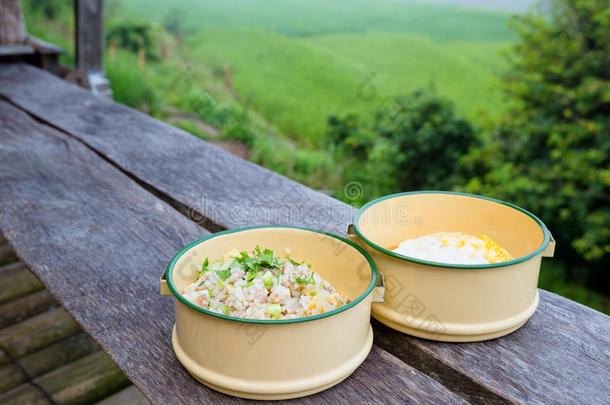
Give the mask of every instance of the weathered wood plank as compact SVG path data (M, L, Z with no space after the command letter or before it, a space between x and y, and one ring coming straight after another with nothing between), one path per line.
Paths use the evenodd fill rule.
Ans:
M5 393L0 395L0 403L4 405L21 405L25 404L32 405L51 405L51 402L47 398L43 392L32 384L26 383L15 388Z
M76 360L89 355L100 349L97 345L87 334L80 332L40 350L25 356L17 360L20 367L31 377L36 377Z
M74 321L63 309L57 308L29 319L18 324L0 330L0 347L9 354L12 359L17 359L72 335L79 331L78 325Z
M394 356L374 345L369 358L374 358L375 362L367 360L367 367L359 367L352 376L348 377L347 383L333 387L324 394L324 403L333 404L361 404L366 403L389 404L468 404L465 400L453 393L431 378L422 379L419 371L409 368L405 369L404 364ZM310 404L313 397L306 397L298 400L302 405ZM370 391L373 395L364 398L362 392Z
M146 405L151 404L138 390L134 385L128 387L97 403L96 405Z
M353 208L217 150L203 141L111 102L95 99L30 67L11 66L0 68L0 93L32 114L80 139L108 159L182 208L196 220L223 228L269 223L305 225L341 234L352 217ZM376 326L376 335L393 339L385 348L415 365L475 402L533 400L537 398L579 398L583 401L593 398L608 398L608 384L598 384L598 378L589 379L588 375L608 376L608 333L594 336L600 330L586 329L576 332L573 319L566 314L562 319L552 315L556 310L564 314L579 313L578 324L598 324L607 331L609 317L560 297L542 292L539 310L534 319L518 332L508 337L487 342L455 345L430 342L399 334L392 334L381 326ZM573 369L573 357L556 356L551 352L568 353L581 346L602 361L581 361L580 367ZM72 101L60 106L54 101L59 98ZM123 137L124 132L138 133L138 137ZM580 385L578 389L572 389L576 380ZM465 364L463 359L472 359L471 363ZM536 329L544 328L544 335ZM538 368L527 366L535 363Z
M76 140L37 123L18 109L0 100L0 162L11 162L0 169L0 203L5 209L0 215L0 227L27 265L45 282L52 293L111 356L148 398L160 403L236 403L240 401L212 391L193 380L177 362L171 349L170 336L174 316L171 299L158 297L158 279L169 259L178 248L207 232L149 193ZM346 395L354 402L372 402L379 400L394 402L416 401L431 395L459 404L460 398L436 382L379 349L375 349L359 370L339 386L306 399L307 403L328 403ZM413 385L405 384L403 376L408 376ZM418 390L417 386L426 387L426 391Z
M46 290L42 290L24 296L0 305L0 329L22 321L29 318L46 311L54 306L58 306L58 304L52 296ZM2 273L0 273L0 283L3 283Z
M35 53L34 47L30 45L20 44L13 45L0 45L0 58L9 56L22 55L30 55Z
M474 403L503 403L507 402L535 404L562 403L606 403L610 397L610 323L607 316L582 305L574 303L550 292L540 290L540 305L537 311L524 327L506 337L484 342L455 344L435 342L411 338L374 321L376 343L410 364L441 381L446 386Z
M42 55L54 55L56 56L62 54L67 54L62 48L57 45L44 41L32 35L28 35L26 43L33 48L38 53ZM46 71L47 69L42 68Z
M28 377L22 370L19 366L13 363L9 363L0 367L0 394L1 394L21 384L28 380Z
M199 386L184 389L185 381L192 382L171 353L169 335L173 321L173 309L171 301L158 297L158 278L174 252L189 242L208 233L186 219L172 208L141 188L134 182L77 142L55 131L42 127L25 114L0 101L0 162L11 162L1 166L0 198L3 209L0 213L0 228L22 255L27 265L48 282L48 288L76 318L128 372L133 380L148 388L148 395L154 395L159 391L167 391L167 398L207 398L212 402L220 397ZM106 332L110 338L104 338L100 332Z
M55 404L79 404L95 402L129 385L129 381L123 373L110 358L102 350L97 352L52 371L34 380L37 385L52 398Z

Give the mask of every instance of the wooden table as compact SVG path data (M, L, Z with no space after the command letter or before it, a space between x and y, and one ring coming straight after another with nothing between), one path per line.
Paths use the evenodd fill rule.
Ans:
M147 398L156 403L236 403L242 401L213 391L193 380L176 360L170 345L170 333L174 320L172 299L159 297L158 280L171 256L182 246L209 233L242 226L268 224L300 225L343 235L354 213L354 208L223 151L191 135L107 99L100 98L28 65L0 64L0 228L23 262L34 272L68 312L112 358ZM293 401L297 403L545 403L601 404L610 402L610 320L606 315L541 289L539 309L523 328L505 337L487 342L456 344L432 342L401 334L373 321L375 341L368 359L344 382L322 393Z

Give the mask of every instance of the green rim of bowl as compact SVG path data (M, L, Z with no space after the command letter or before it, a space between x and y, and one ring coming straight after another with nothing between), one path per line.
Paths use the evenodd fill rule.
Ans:
M364 242L373 248L381 252L401 260L434 267L460 269L486 269L502 267L520 263L530 259L543 252L548 246L550 239L550 232L542 221L530 212L516 205L500 200L488 197L472 194L458 192L442 191L413 191L393 194L376 199L364 205L356 214L353 221L353 226L356 233ZM519 258L504 262L489 264L468 265L444 263L425 260L399 254L378 245L366 238L361 231L359 227L359 220L362 214L369 208L376 204L388 199L415 194L445 194L462 196L481 199L504 205L514 209L532 218L540 227L544 236L541 246L533 252L525 256Z
M378 273L376 265L370 256L360 247L354 243L346 239L333 234L318 230L307 228L292 226L258 226L239 228L224 231L212 234L191 243L180 250L172 259L169 263L164 274L169 288L176 299L191 308L204 314L227 320L245 323L258 324L287 324L311 321L328 317L338 314L355 306L371 293L377 282L378 277ZM292 319L272 320L262 320L241 318L221 314L205 309L190 302L181 295L176 288L173 282L172 276L173 270L178 260L188 251L195 246L206 241L219 236L246 231L255 229L293 229L312 232L328 236L344 242L358 251L367 260L372 272L372 277L371 282L365 291L357 298L349 303L331 311L321 314L305 317Z

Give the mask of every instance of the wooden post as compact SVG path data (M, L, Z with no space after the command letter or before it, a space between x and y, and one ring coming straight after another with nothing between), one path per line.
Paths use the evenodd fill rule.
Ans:
M21 4L21 0L0 0L0 62L25 62L35 65L59 76L60 69L57 57L65 52L57 46L45 42L33 36L27 34Z
M94 94L100 94L112 97L112 93L108 81L104 76L104 30L103 7L103 0L75 0L74 6L75 14L75 67L84 73L87 78L88 86Z
M27 36L21 4L21 0L0 0L0 44L5 45L23 44L25 41Z

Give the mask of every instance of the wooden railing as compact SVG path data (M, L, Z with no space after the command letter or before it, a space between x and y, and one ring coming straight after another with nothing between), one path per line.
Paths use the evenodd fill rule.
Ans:
M19 256L147 397L157 403L214 403L238 401L204 387L189 376L176 360L170 346L170 333L174 321L172 301L158 297L158 279L170 258L182 246L209 233L247 225L276 224L307 226L343 235L354 213L354 208L223 151L180 130L104 98L99 98L28 65L0 65L0 227ZM485 342L454 344L421 340L392 330L374 321L375 345L367 360L345 381L329 390L295 402L316 403L605 403L610 397L610 322L607 316L554 294L540 290L540 307L524 327L505 337Z

